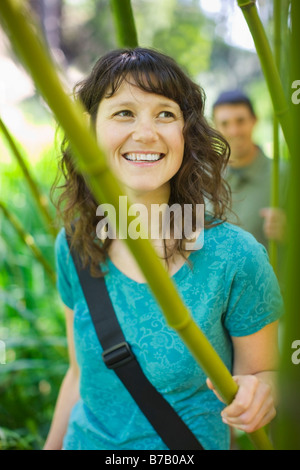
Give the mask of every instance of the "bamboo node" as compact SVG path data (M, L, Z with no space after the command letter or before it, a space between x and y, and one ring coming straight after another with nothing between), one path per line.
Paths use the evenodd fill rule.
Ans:
M245 0L245 3L241 3L240 0L238 3L240 8L244 10L250 9L251 8L255 6L256 2L256 0Z
M180 322L176 324L171 324L169 321L169 326L175 330L178 331L185 329L190 323L192 320L191 316L189 315Z
M289 107L284 108L283 110L277 111L276 112L276 116L284 115L285 114L289 112Z

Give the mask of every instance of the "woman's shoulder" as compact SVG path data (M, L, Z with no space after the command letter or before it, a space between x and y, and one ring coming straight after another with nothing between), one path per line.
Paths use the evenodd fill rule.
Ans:
M62 255L66 255L69 251L69 247L68 245L66 231L64 227L62 227L59 231L56 237L55 244L55 250L56 254L62 256Z
M215 256L224 259L225 256L228 261L237 262L242 259L245 260L246 258L251 259L255 258L260 259L269 259L265 247L258 242L253 235L240 227L228 222L223 222L221 223L217 223L209 228L205 229L204 246L209 252L213 252Z
M242 228L226 221L222 221L216 220L217 221L205 229L205 235L208 240L212 239L217 243L234 243L258 246L259 244L253 235Z
M60 245L65 243L67 239L66 238L66 232L65 227L61 227L58 232L55 241L56 245Z

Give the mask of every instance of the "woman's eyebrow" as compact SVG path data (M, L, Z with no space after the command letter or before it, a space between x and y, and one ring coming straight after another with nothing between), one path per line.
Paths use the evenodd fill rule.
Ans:
M134 106L135 103L133 102L127 101L123 101L125 102L119 102L111 103L111 107L114 108L125 107L129 107Z
M178 104L179 103L174 102L170 100L169 102L160 102L159 101L158 106L165 107L178 108L176 107L180 108Z
M131 107L136 105L136 102L134 101L123 101L121 102L110 103L112 108L127 107ZM175 102L169 101L171 102L162 101L162 102L155 103L157 107L161 107L166 108L166 107L173 108L180 108L178 104Z

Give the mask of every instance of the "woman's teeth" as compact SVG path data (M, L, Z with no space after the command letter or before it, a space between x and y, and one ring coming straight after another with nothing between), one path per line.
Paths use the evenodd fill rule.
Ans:
M126 153L128 154L124 154L124 156L127 160L134 161L157 161L164 156L164 154L158 153L141 154L137 153Z

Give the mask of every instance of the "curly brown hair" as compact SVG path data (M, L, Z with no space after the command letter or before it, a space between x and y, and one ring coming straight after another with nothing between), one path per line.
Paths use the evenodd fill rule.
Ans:
M225 214L230 205L230 190L222 176L230 154L229 146L222 136L210 126L204 116L205 95L203 89L186 75L173 59L155 50L137 47L132 49L120 49L109 52L97 61L88 77L76 85L73 96L82 103L91 117L91 126L95 128L98 107L102 99L112 96L119 88L123 81L129 77L138 87L147 92L165 96L178 104L183 114L184 122L183 132L185 145L182 165L178 172L170 181L171 190L169 204L190 204L194 207L209 201L212 215L204 221L207 228L226 220ZM59 169L65 180L63 185L59 186L57 178L52 188L52 196L55 189L60 188L62 191L56 204L59 213L62 217L67 234L71 236L72 242L79 254L84 265L91 264L91 273L96 276L102 274L99 265L106 259L108 247L112 241L107 238L103 243L96 239L96 226L100 219L96 215L97 204L84 179L76 170L73 161L69 142L66 136L61 145L61 157ZM184 253L184 235L181 240L176 240L172 248L168 251L165 243L165 260L176 252Z

